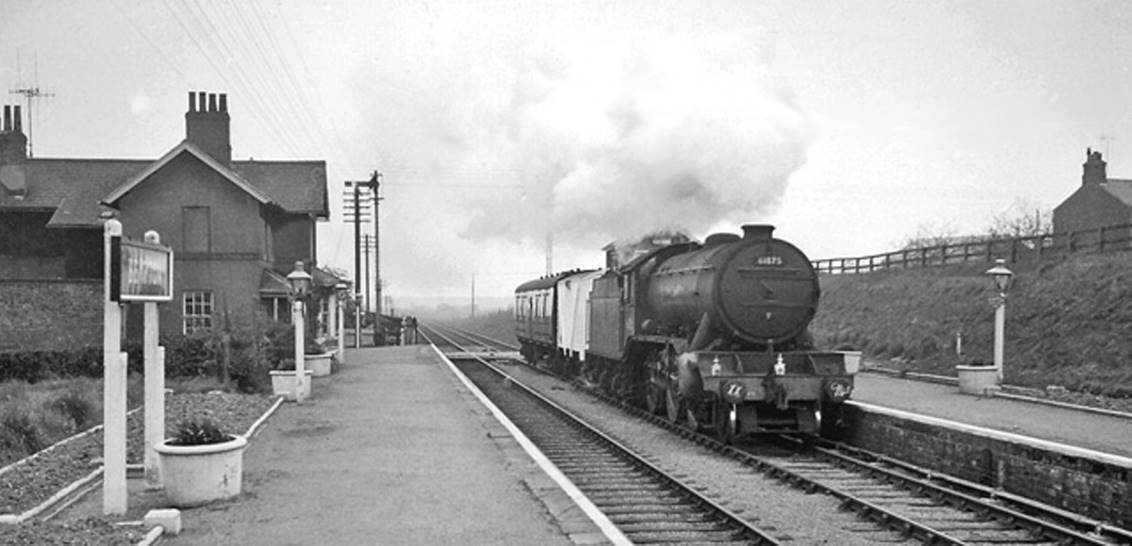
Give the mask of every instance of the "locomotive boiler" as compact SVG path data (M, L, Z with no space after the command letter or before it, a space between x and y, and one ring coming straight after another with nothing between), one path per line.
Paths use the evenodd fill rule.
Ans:
M518 336L527 359L581 375L676 422L717 433L723 439L763 432L818 433L823 423L851 393L861 353L814 350L808 327L818 308L820 289L817 273L803 252L788 242L773 237L773 226L745 225L742 237L734 234L712 234L702 244L685 239L647 239L629 252L607 247L607 268L599 271L569 272L527 283L516 290ZM585 305L578 305L579 292L585 292Z

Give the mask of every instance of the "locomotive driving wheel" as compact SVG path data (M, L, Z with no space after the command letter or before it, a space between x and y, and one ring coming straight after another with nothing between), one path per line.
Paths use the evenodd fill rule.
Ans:
M668 420L674 424L679 424L683 413L683 402L678 395L675 384L671 384L665 390L666 412Z
M654 415L660 415L664 412L665 398L664 389L650 381L645 390L645 405L648 412Z

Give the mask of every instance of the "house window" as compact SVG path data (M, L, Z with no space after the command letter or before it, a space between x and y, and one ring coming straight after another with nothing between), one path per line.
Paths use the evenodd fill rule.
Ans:
M213 293L208 291L184 291L183 296L183 334L190 334L201 331L209 331L212 326L213 302Z
M210 251L210 240L211 232L209 207L201 206L182 206L184 252L189 253L206 253Z

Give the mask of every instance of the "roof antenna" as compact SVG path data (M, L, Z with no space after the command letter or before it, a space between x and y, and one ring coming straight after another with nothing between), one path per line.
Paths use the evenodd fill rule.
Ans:
M1115 136L1108 135L1103 133L1099 138L1099 140L1105 143L1105 153L1104 155L1106 159L1111 162L1111 157L1110 153L1111 141L1116 140Z
M16 89L10 90L10 94L14 95L19 94L25 97L27 106L28 144L28 158L34 157L33 140L33 99L49 97L53 97L54 93L43 92L38 85L38 58L36 54L33 60L33 79L35 83L29 86L28 85L18 84ZM18 73L20 72L19 63L19 54L17 50L17 57ZM22 74L19 77L22 83Z

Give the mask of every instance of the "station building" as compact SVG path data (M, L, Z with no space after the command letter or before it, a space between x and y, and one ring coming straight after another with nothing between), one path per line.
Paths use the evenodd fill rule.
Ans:
M124 236L141 240L148 229L159 232L162 244L174 248L174 301L160 306L161 334L185 334L215 327L221 319L248 325L254 318L288 318L286 277L298 259L309 265L317 293L327 296L338 279L316 268L316 224L329 218L325 160L232 160L227 95L191 91L185 116L185 137L160 158L148 160L49 158L28 157L19 106L5 106L0 136L0 308L0 350L61 348L101 344L102 225L107 216L117 216L124 226Z

